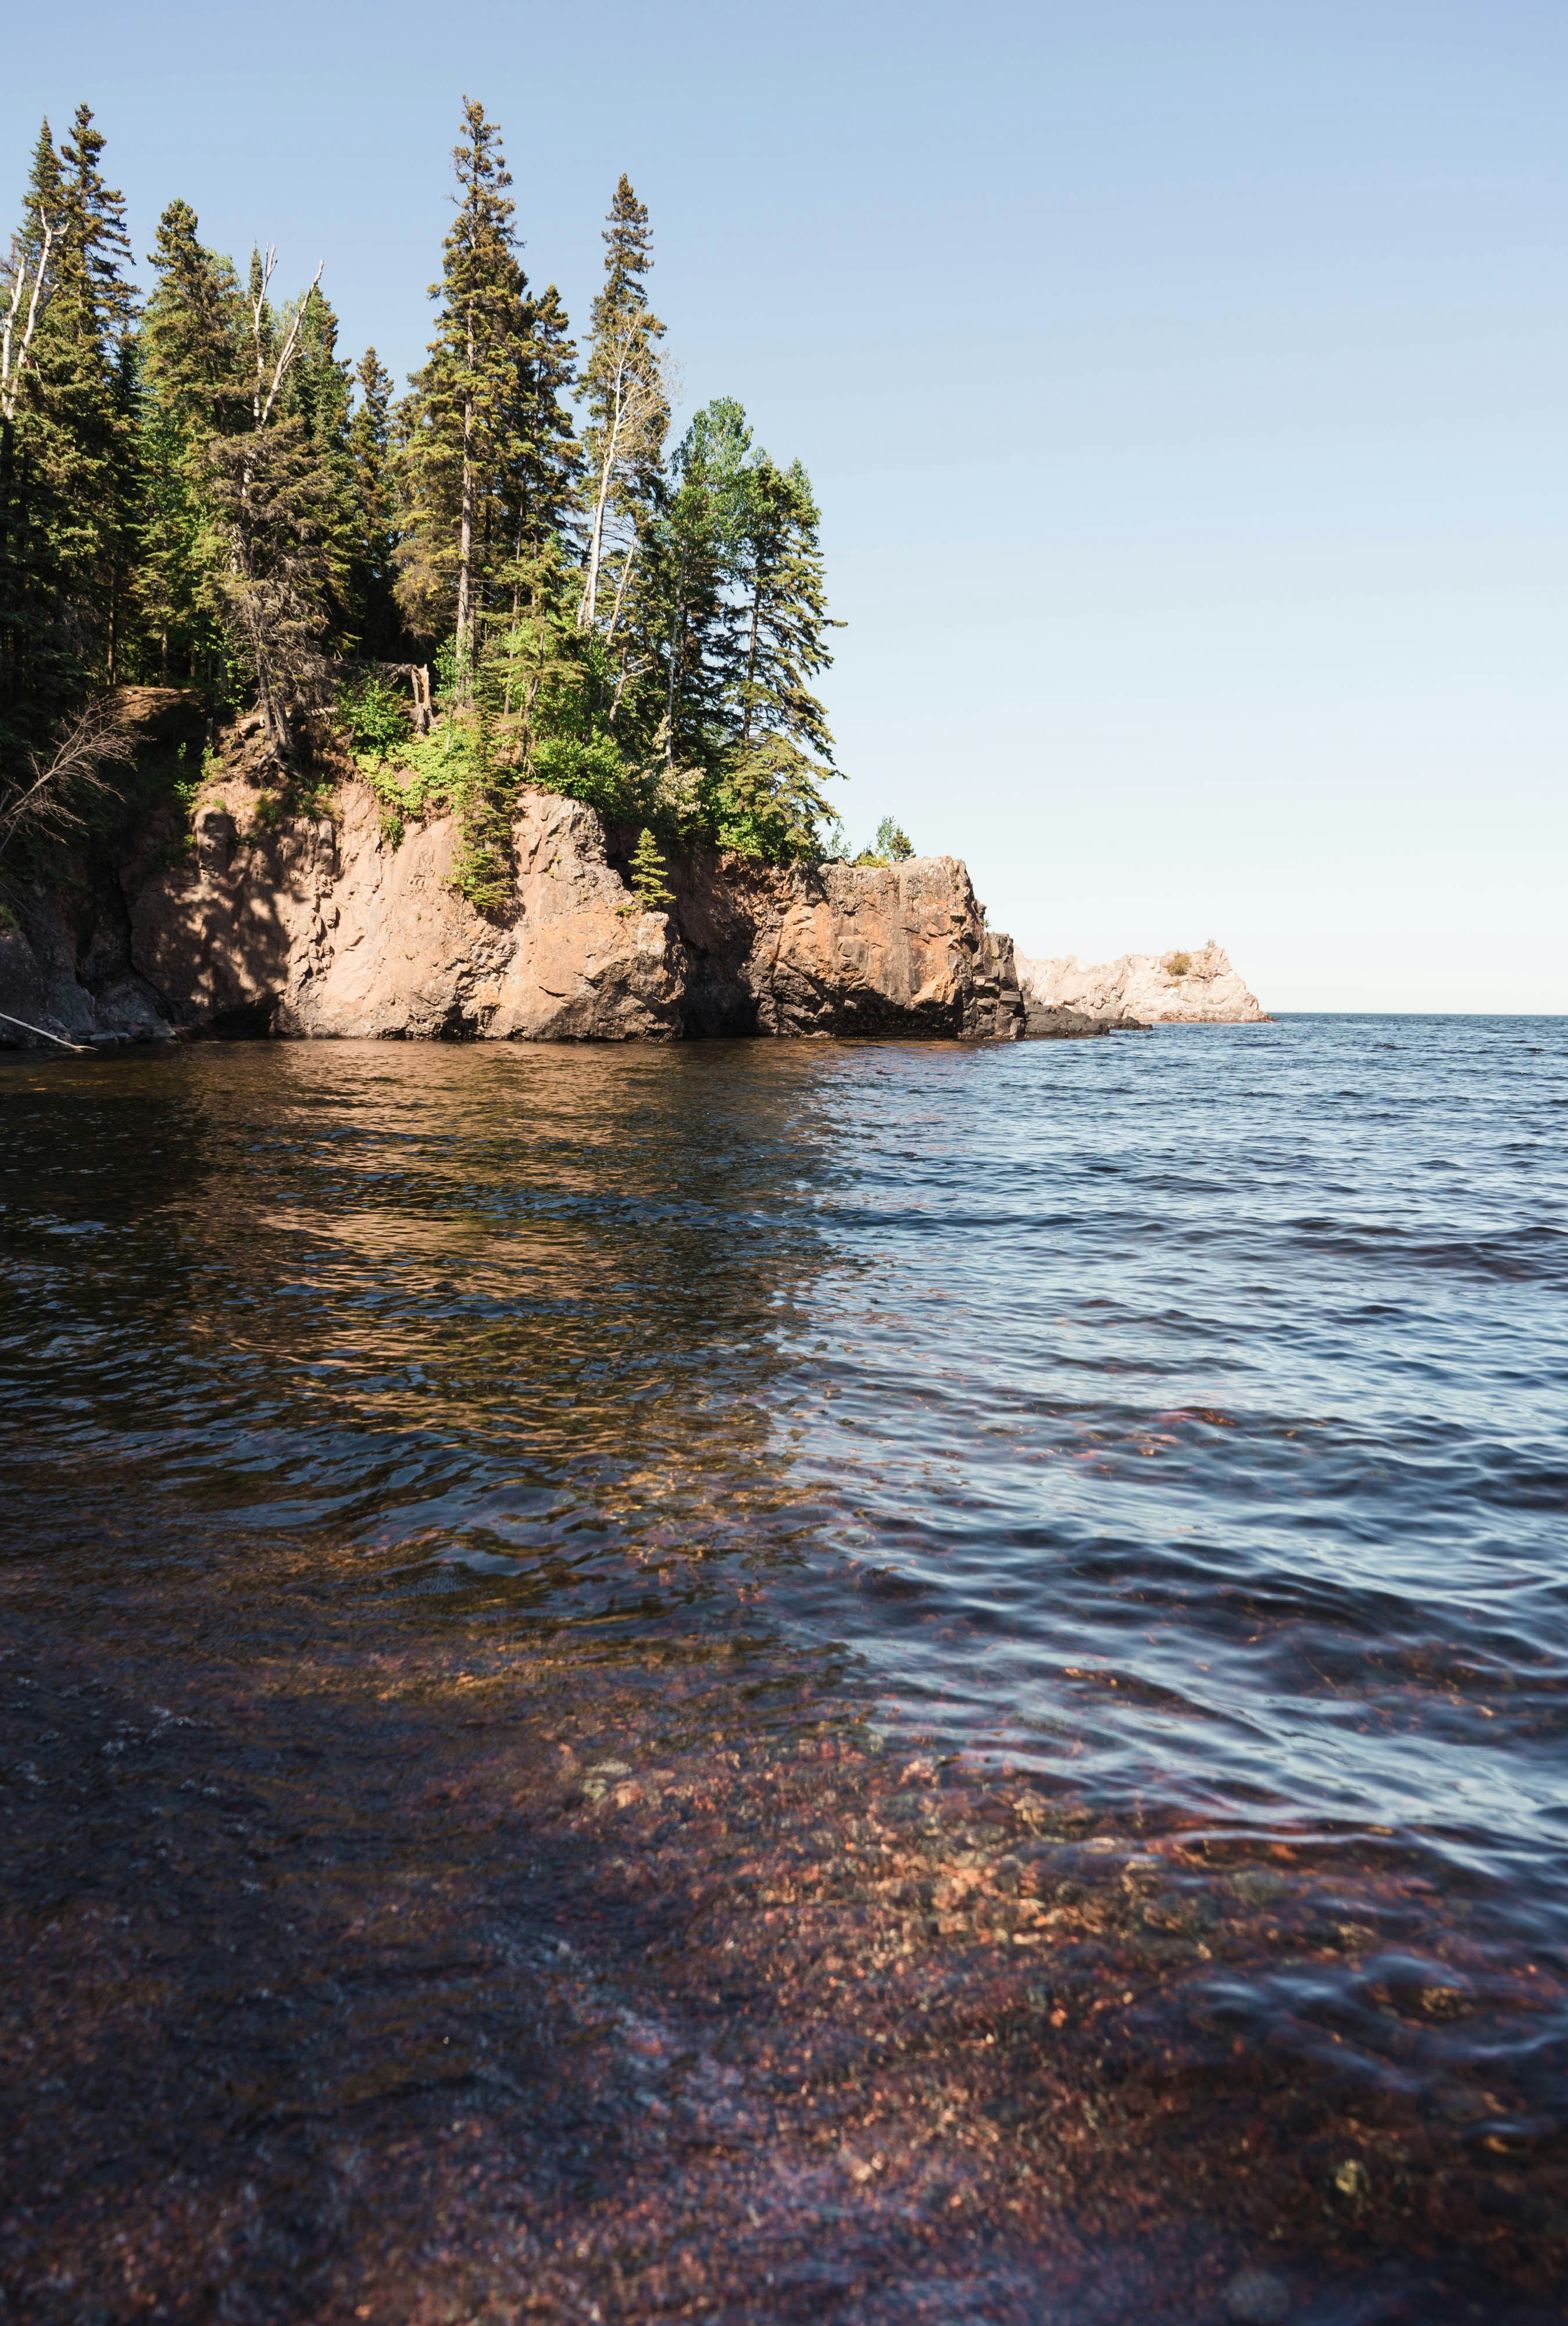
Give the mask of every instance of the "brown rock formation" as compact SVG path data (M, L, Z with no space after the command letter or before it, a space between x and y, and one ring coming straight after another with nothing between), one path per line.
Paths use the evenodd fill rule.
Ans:
M265 1030L286 1036L422 1038L454 1034L534 1039L666 1037L678 1032L682 963L679 941L663 915L621 916L629 893L608 862L599 819L581 803L536 792L525 795L515 829L518 871L515 904L503 918L482 916L450 886L456 829L449 817L413 828L396 847L384 838L375 795L357 782L337 795L335 815L253 826L243 837L232 809L216 799L197 814L195 861L155 875L137 890L131 911L135 958L177 1021L194 1028Z
M770 867L701 853L674 867L675 905L670 915L636 910L599 817L583 803L534 791L523 795L514 828L516 894L503 912L482 916L451 888L456 827L446 816L414 827L394 846L369 787L353 780L338 788L330 814L263 820L255 778L233 769L199 802L191 850L170 864L170 843L148 847L97 914L115 932L116 979L90 992L78 973L88 940L67 928L59 899L30 899L24 935L0 945L0 1010L25 990L32 1022L52 1030L144 1031L160 1019L186 1030L323 1037L617 1039L737 1035L894 1034L1013 1039L1024 1027L1009 941L987 931L961 861L919 858L895 867Z

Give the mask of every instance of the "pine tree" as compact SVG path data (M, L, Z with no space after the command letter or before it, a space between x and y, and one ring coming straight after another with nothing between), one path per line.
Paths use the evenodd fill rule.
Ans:
M657 346L665 329L649 309L645 278L653 265L647 212L623 172L618 181L602 239L606 247L606 281L593 305L584 386L589 418L584 435L587 545L579 623L585 630L599 631L611 647L626 607L628 584L662 500L662 455L671 415ZM618 557L613 586L607 584L607 567ZM627 661L623 651L618 659L623 683Z
M397 516L390 461L393 381L372 346L361 358L354 375L359 395L348 429L348 450L353 475L354 545L349 573L349 596L361 651L378 660L401 659L402 622L394 597L398 534Z
M552 538L571 539L578 519L583 455L562 397L574 385L576 352L568 318L556 286L552 284L540 299L525 302L523 332L517 343L512 411L498 496L503 537L510 542L513 564L520 566L534 559ZM519 607L519 575L510 575L513 619Z
M165 681L195 681L219 697L223 691L222 573L227 563L227 541L213 502L210 449L214 437L240 428L247 413L238 373L241 310L232 267L200 244L197 214L177 200L161 216L150 261L157 278L148 300L140 334L143 472L145 483L138 581L151 666Z
M811 856L819 848L821 827L836 821L821 785L837 772L824 708L808 684L831 662L824 634L833 625L827 613L819 514L805 470L797 461L785 470L760 454L746 475L730 711L731 740L709 796L709 821L717 839L744 853L783 859Z
M285 393L306 335L321 269L303 297L280 318L268 299L276 255L253 253L246 320L248 327L249 424L239 433L214 438L210 449L213 502L227 532L227 563L219 582L230 640L250 673L271 741L285 756L294 750L299 716L324 707L329 693L324 649L333 607L337 529L341 516L331 470L312 437L310 411L287 409Z
M737 692L738 741L744 748L764 734L782 735L832 768L833 747L823 707L807 684L832 663L824 633L834 625L827 614L824 569L820 543L820 516L806 471L798 461L784 470L764 455L749 473L746 496L743 573L745 637L742 670Z
M726 699L736 684L734 614L728 595L748 531L751 432L740 404L721 397L695 415L674 457L664 508L652 530L651 579L645 596L658 609L658 656L663 670L662 726L666 768L710 765L723 743Z
M107 184L99 163L105 142L85 104L78 108L69 136L56 153L46 122L39 138L14 257L14 291L31 277L40 291L24 369L6 385L0 419L0 725L13 738L46 731L94 682L113 684L120 674L139 481L134 419L135 295L125 271L131 256L121 195Z
M651 830L645 827L630 861L629 881L637 907L645 912L660 912L674 902L673 894L667 885L667 865Z
M452 154L459 191L458 216L443 242L443 279L431 292L441 303L427 362L414 380L397 451L408 516L400 598L412 626L427 637L441 637L450 624L459 674L474 666L477 633L494 566L516 548L499 502L505 480L523 457L527 421L518 386L525 378L530 321L525 277L515 255L515 213L497 125L488 120L480 103L464 98L463 140Z
M320 493L319 574L329 646L339 651L359 644L355 603L355 573L359 541L355 467L350 443L351 367L336 355L338 320L329 300L317 284L300 302L298 346L279 401L283 417L300 420Z

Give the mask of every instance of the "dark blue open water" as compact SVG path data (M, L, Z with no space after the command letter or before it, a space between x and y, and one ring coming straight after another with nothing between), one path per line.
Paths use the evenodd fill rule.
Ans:
M709 2250L765 2230L759 2181L728 2213L711 2161L690 2311L598 2245L551 2265L561 2316L1113 2318L1176 2315L1355 2319L1560 2314L1568 2041L1568 1025L1560 1019L1295 1018L1272 1025L1016 1046L730 1044L655 1050L209 1046L168 1058L0 1063L0 1388L5 1417L0 1543L31 1655L75 1654L78 1690L136 1655L144 1700L172 1705L186 1662L217 1704L231 1674L299 1656L319 1624L356 1678L426 1651L521 1686L568 1668L578 1766L608 1770L573 1799L572 1862L636 1871L658 1834L592 1826L608 1785L673 1805L702 1740L666 1706L676 1668L727 1694L710 1753L756 1800L724 1813L765 1869L798 1838L765 1774L821 1736L846 1790L815 1824L822 1877L918 1815L929 1857L844 1897L905 1919L856 1974L898 2047L940 1982L951 2006L1030 1950L994 2074L969 2154L996 2175L1050 2044L1114 2005L1118 2042L1074 2057L1072 2131L1039 2131L1079 2194L1056 2229L1001 2196L968 2228L915 2176L875 2233L799 2181L787 2238L738 2293ZM21 2174L60 2193L28 2215L15 2315L349 2316L385 2223L375 2200L299 2238L318 2276L297 2312L231 2257L229 2291L118 2310L103 2259L131 2216L172 2219L168 2193L107 2198L92 2229L61 2155L113 2134L70 2129L82 2028L72 2020ZM1116 2213L1106 2192L1153 2133L1110 2151L1087 2228L1081 2155L1137 2061L1163 2061L1161 2194ZM28 1944L64 1946L54 1900L142 1859L90 1818L29 1898ZM712 2039L752 2105L783 2038L742 2057L745 2014L778 2010L793 1893L771 1892L768 1969ZM346 1769L362 1879L391 1879L397 1813ZM404 2266L376 2317L443 2318L451 2253ZM751 1908L730 1893L685 1944L745 1954ZM539 2261L487 2281L495 2315L547 2282ZM897 2243L930 2216L923 2275ZM243 1655L213 1607L245 1603ZM456 1711L430 1751L463 1757ZM334 1794L317 1737L313 1800Z

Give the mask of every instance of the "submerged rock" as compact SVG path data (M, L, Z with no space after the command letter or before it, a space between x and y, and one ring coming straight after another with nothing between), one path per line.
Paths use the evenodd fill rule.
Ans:
M1272 2273L1257 2267L1246 2267L1237 2273L1225 2286L1222 2298L1226 2316L1239 2326L1282 2326L1291 2307L1288 2291L1283 2281Z
M1071 1038L1101 1036L1136 1026L1140 1021L1096 1016L1064 1007L1044 1007L1025 998L1025 1034L1027 1038Z

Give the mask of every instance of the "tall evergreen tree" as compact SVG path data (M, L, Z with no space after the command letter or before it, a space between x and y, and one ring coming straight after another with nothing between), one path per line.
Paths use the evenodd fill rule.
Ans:
M339 509L330 466L321 459L308 409L288 409L290 384L307 336L321 270L303 297L280 315L270 304L269 287L276 259L271 248L253 255L246 309L249 411L242 432L212 440L213 501L227 532L228 557L220 584L229 637L254 683L256 700L274 747L287 755L296 747L299 717L324 705L328 694L325 647L333 606Z
M807 473L798 460L784 470L763 454L747 477L740 528L743 539L739 577L744 632L734 703L738 743L746 749L765 734L779 736L832 768L833 747L823 707L808 684L832 662L824 633L835 625L828 616L818 509Z
M671 416L658 348L665 328L649 308L645 278L653 264L648 213L623 172L617 184L602 238L606 247L605 282L593 305L583 385L589 421L584 433L587 543L579 623L612 641L626 605L627 586L661 501L663 449ZM606 565L619 561L613 584L606 586Z
M129 588L139 487L135 418L136 293L127 273L134 261L121 192L107 186L99 165L106 142L86 104L79 105L60 153L60 227L56 244L57 288L47 315L42 340L56 351L56 380L64 390L60 414L73 439L61 484L72 628L93 670L113 685L120 674L122 638Z
M140 560L142 613L151 667L165 681L199 683L218 696L223 693L222 575L228 560L227 543L213 503L210 449L214 438L242 427L248 407L239 376L242 312L232 266L199 243L198 214L181 200L162 213L150 261L157 278L147 301L140 337L143 474L145 481Z
M495 565L515 549L500 502L505 479L522 454L524 416L518 405L529 324L525 278L515 251L515 213L498 129L478 101L464 98L463 138L452 153L459 188L457 218L444 240L442 280L430 293L441 302L428 360L414 380L397 454L407 513L401 599L412 625L430 637L453 634L459 671L472 665L477 625Z
M398 660L403 625L394 597L398 534L397 513L390 466L393 381L373 347L366 349L354 373L358 395L348 428L348 449L353 477L354 544L349 573L349 594L360 650L376 659Z
M60 221L60 163L47 117L35 145L30 179L7 263L6 307L0 341L0 785L19 765L27 740L38 732L36 694L59 673L62 657L55 632L58 568L50 535L46 473L38 451L42 425L39 400L39 325L57 285L51 261Z
M84 104L57 153L46 123L38 142L16 249L13 289L32 279L39 292L25 367L7 386L0 418L0 723L13 739L42 732L95 681L113 683L120 673L138 484L134 406L135 296L126 271L130 256L122 196L107 183L100 164L105 141Z
M575 381L576 352L566 312L556 286L551 284L542 297L525 302L515 354L517 367L499 496L504 533L516 561L536 556L552 537L571 538L577 525L583 457L564 398Z
M819 514L807 474L798 461L783 470L763 452L751 464L744 480L729 670L729 741L708 795L710 823L719 840L744 851L777 858L809 855L818 847L821 828L835 820L821 785L836 772L825 711L809 684L831 662L825 634L833 625L827 614Z
M317 284L300 303L297 349L279 401L283 416L302 423L304 442L319 488L320 537L317 554L329 645L337 651L359 645L354 588L358 535L355 465L350 443L351 366L337 357L338 320L330 302Z
M671 464L671 479L663 512L652 530L648 581L638 611L656 612L656 655L663 675L660 724L667 769L710 765L723 744L727 703L737 684L732 585L748 531L751 477L748 463L752 434L742 406L735 399L719 398L695 415Z

